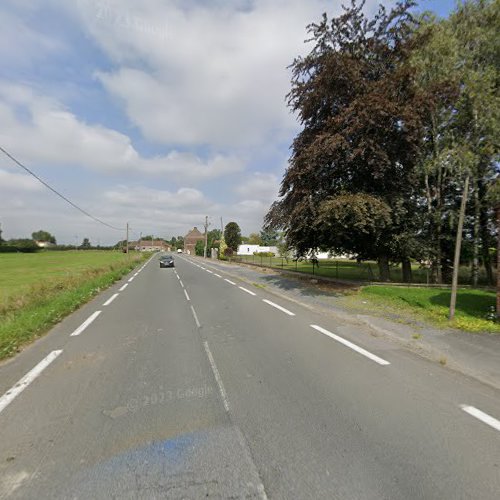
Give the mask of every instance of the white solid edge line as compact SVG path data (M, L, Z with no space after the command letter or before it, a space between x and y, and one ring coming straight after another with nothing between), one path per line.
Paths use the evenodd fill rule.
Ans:
M70 336L76 336L82 333L97 317L101 313L100 309L99 311L96 311L75 330L71 334Z
M236 285L237 284L228 279L224 279L224 281L225 281L232 285Z
M120 294L116 293L115 294L111 296L108 300L103 303L103 306L106 306L112 303L115 298Z
M124 284L119 290L120 292L124 290L125 290L125 289L128 285L128 283Z
M239 286L239 290L240 289L245 292L253 296L254 296L257 294L243 287Z
M486 424L498 431L500 431L500 421L478 409L473 406L462 404L460 406L462 410Z
M183 290L187 300L190 301L190 298L186 290L185 289Z
M214 376L216 380L223 403L225 409L229 414L230 409L229 404L224 386L220 375L209 347L207 341L204 341L204 347L212 369Z
M198 318L194 308L191 304L192 315L193 314L197 327L200 328L201 326L201 325Z
M52 363L63 351L61 350L55 350L50 353L32 369L0 398L0 412L2 412L22 391L40 375L44 369Z
M222 278L222 276L216 273L214 273L215 276L219 278Z
M295 313L294 313L279 305L273 302L266 299L263 299L263 302L267 303L267 304L272 306L281 311L291 316L295 316Z
M391 363L375 355L353 343L317 325L309 325L314 329L348 347L362 355L383 366L389 365Z

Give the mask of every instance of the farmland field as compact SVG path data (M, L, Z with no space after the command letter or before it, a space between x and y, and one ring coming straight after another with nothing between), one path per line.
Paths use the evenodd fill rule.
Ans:
M70 313L121 278L146 258L147 255L132 252L128 257L119 251L86 251L47 251L31 254L0 254L0 359L13 355L22 345L43 333Z
M105 267L123 262L126 257L122 252L114 251L49 251L34 253L0 253L0 303L5 301L7 297L21 293L32 285L42 282L55 282L73 275L81 274L90 269Z

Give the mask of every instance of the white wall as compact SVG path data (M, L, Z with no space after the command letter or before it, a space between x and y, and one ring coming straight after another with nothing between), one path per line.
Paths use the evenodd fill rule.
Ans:
M278 255L278 250L276 246L263 246L247 244L243 244L238 247L237 255L252 255L256 252L272 252L276 255Z

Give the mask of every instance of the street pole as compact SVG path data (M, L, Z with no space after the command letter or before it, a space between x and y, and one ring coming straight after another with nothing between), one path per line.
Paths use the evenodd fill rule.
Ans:
M209 223L208 222L208 216L206 216L205 219L205 226L204 224L205 229L204 250L204 258L207 258L207 241L208 237L207 232Z
M456 303L458 280L458 274L460 262L460 254L464 217L468 193L469 179L469 175L467 175L464 185L458 224L456 240L454 260L451 294L449 317L450 321L454 319Z
M129 250L129 224L127 221L126 226L126 252L128 258Z

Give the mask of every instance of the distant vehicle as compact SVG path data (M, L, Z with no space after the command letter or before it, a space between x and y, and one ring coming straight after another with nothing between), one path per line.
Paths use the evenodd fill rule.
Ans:
M160 268L173 267L174 267L174 258L171 256L164 256L160 258Z
M182 253L182 249L177 249L177 253Z

